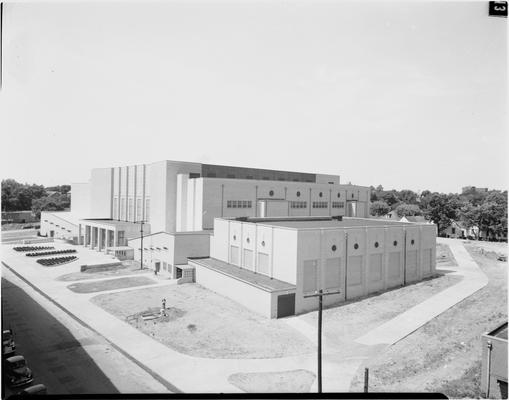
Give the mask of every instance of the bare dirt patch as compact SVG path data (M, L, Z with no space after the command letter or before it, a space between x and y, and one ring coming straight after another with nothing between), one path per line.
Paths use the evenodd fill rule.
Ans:
M494 260L481 252L481 248L472 243L465 246L489 279L488 285L434 319L406 338L390 347L368 363L370 370L370 390L383 392L394 391L428 391L441 392L452 397L477 397L480 392L476 378L481 358L481 335L507 320L507 263ZM352 383L351 391L362 391L363 383L363 371L359 371Z
M228 382L244 391L248 393L300 393L309 392L312 385L315 379L316 375L310 371L302 369L297 370L276 372L248 373L239 373L233 374L228 377Z
M450 265L457 266L457 263L448 245L443 243L437 243L436 250L436 259L437 267L439 267L443 265Z
M122 278L107 280L84 283L77 283L67 286L67 288L77 293L90 293L102 291L113 290L146 285L155 284L156 282L149 278L145 277L126 277Z
M269 319L256 314L227 298L204 288L197 284L186 284L167 287L150 288L96 296L90 300L117 317L123 319L160 342L180 352L194 356L210 358L274 358L312 353L317 350L308 339L281 320ZM180 310L178 317L168 321L158 319L143 321L135 316L148 310L159 308L164 297L167 307Z
M459 282L462 278L454 275L444 274L437 277L388 291L359 300L346 303L324 310L323 315L323 332L329 343L339 345L343 347L346 342L351 341L391 319L403 312L445 289ZM314 312L303 316L312 326L316 326L318 313Z

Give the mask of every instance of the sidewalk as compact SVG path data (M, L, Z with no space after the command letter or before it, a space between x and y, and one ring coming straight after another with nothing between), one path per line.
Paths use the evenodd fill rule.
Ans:
M451 287L446 289L425 301L412 308L364 335L356 339L357 343L369 345L382 344L391 345L402 339L416 330L431 320L482 288L488 283L488 279L471 257L460 241L452 239L437 238L437 242L445 243L449 246L459 266L447 268L455 270L454 274L463 276L463 280Z

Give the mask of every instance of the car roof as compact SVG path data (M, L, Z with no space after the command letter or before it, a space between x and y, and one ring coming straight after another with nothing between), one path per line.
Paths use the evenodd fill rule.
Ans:
M24 357L20 355L15 355L17 356L13 356L6 359L6 361L12 363L24 360Z
M46 390L46 386L43 384L38 384L31 386L24 389L23 392L30 393L32 393L43 390Z

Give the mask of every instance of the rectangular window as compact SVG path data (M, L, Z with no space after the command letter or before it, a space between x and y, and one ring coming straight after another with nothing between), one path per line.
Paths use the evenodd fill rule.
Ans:
M231 179L235 179L235 175L233 174L227 174L227 178Z
M233 200L232 203L232 208L237 208L237 201Z
M231 200L228 200L227 203L227 208L232 208L232 204Z

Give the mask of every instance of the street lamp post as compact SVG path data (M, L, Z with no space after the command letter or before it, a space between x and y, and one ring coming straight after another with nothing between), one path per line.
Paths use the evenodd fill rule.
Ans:
M318 365L317 369L318 375L318 393L322 393L322 324L323 302L323 296L331 295L340 293L340 291L331 291L325 292L321 289L316 292L311 294L305 295L304 294L304 298L315 297L319 297L318 322L318 358L317 356Z

